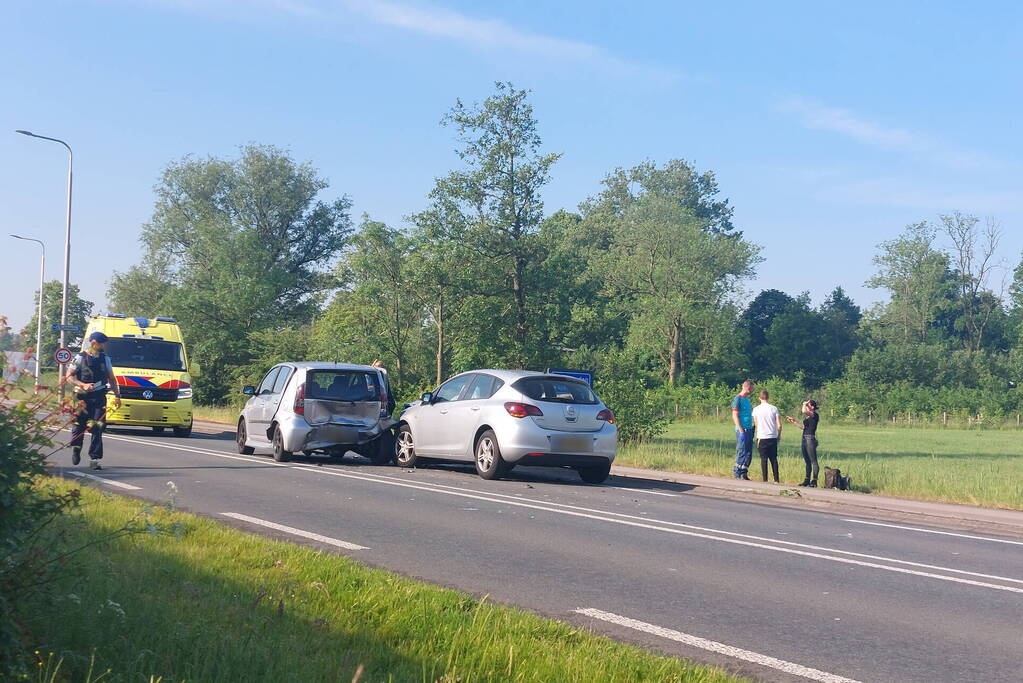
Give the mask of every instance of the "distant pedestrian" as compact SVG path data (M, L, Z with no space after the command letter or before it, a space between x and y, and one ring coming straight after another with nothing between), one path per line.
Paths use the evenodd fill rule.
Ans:
M752 411L758 450L760 455L762 476L763 481L768 481L768 462L770 462L773 476L773 481L779 484L779 478L777 454L782 425L780 414L777 408L769 402L769 392L763 389L759 394L760 402Z
M818 483L819 467L817 456L817 450L818 442L816 436L816 432L819 420L819 404L813 399L803 402L801 410L805 416L800 426L790 415L786 417L787 421L798 426L802 429L801 450L805 465L805 479L799 486L816 487Z
M73 466L80 463L85 431L91 431L91 439L88 452L90 459L90 469L101 470L100 461L103 456L102 435L106 420L106 397L108 390L114 393L112 404L115 409L120 406L120 394L110 358L104 352L108 337L99 331L91 333L87 341L88 346L76 358L68 373L68 381L74 385L79 405L72 429L71 440Z
M736 460L734 470L735 479L749 480L748 469L752 459L753 428L752 407L749 398L753 391L753 383L749 380L745 380L742 385L740 393L733 398L731 406L732 416L736 434Z

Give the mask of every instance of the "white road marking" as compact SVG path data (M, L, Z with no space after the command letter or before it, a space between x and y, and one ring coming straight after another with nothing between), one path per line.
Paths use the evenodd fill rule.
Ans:
M675 494L665 492L619 486L615 485L608 485L607 488L612 488L632 492L673 497L680 497Z
M814 550L878 560L954 573L1019 583L1023 580L918 563L778 540L666 521L563 504L509 496L505 494L485 492L440 484L409 482L386 476L364 473L354 474L321 467L311 467L299 464L280 463L258 457L234 455L212 450L158 443L126 437L113 438L156 448L167 448L257 463L269 466L284 467L319 474L407 488L532 509L685 536L871 568L1003 591L1023 594L1023 588L1008 586L886 565L808 551ZM712 534L724 534L738 538L728 538ZM756 539L773 545L742 539Z
M640 621L608 612L591 608L581 608L573 611L579 614L654 635L690 646L770 668L789 674L824 683L858 683L853 679L844 677L736 647Z
M849 519L843 519L843 521L854 523L899 529L941 535L1006 544L1019 545L1023 546L1023 542L1010 540L987 537L943 531L891 524L863 520Z
M225 512L221 515L228 517L273 529L338 547L350 550L368 550L368 547L363 546L284 525L238 513L229 512Z
M77 471L68 471L72 475L78 477L96 481L105 484L127 490L141 490L141 487L136 486L114 480L103 478L90 474Z

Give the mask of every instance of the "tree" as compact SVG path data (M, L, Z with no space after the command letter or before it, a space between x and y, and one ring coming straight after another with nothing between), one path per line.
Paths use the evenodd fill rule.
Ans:
M809 293L804 293L792 300L781 312L774 316L764 335L765 343L760 356L764 363L762 371L764 377L776 376L788 380L802 378L803 383L815 387L827 378L827 372L830 365L826 346L827 340L827 321L809 306Z
M693 361L692 355L709 346L708 337L719 332L720 313L734 296L738 282L751 275L759 253L759 247L734 236L708 230L706 223L680 204L675 197L648 192L637 199L615 225L610 248L596 257L594 265L604 284L605 294L618 300L622 314L630 316L630 343L653 351L661 361L669 384L676 384Z
M852 356L859 344L858 327L863 316L860 308L845 293L840 285L832 291L817 311L825 321L826 331L822 344L828 366L825 375L827 379L837 378L843 373L845 365Z
M720 233L733 233L735 227L732 223L733 210L727 199L718 201L719 187L712 171L698 172L692 163L680 159L672 159L659 169L651 160L627 170L617 168L602 180L605 188L602 192L582 205L584 215L588 216L594 213L609 213L620 217L643 193L654 193L671 198L702 222L707 230Z
M934 247L936 230L924 222L909 225L898 238L880 244L878 253L873 260L879 271L866 283L868 287L888 289L891 301L882 308L878 322L882 330L902 342L927 341L931 327L941 312L950 306L953 285L948 256Z
M1001 237L1001 231L996 221L988 220L981 229L977 217L956 212L940 216L943 230L954 245L951 254L959 311L967 337L967 349L972 352L978 352L983 346L984 336L990 322L1000 311L1002 292L992 293L989 287L989 281L993 271L999 265L993 260Z
M233 368L247 363L252 356L248 343L251 333L308 322L319 305L320 298L335 282L323 269L344 247L352 230L346 196L328 203L316 199L328 185L308 163L297 163L282 150L269 146L243 146L240 157L234 160L185 158L168 166L156 188L157 202L151 222L143 227L144 264L115 277L109 293L127 315L156 310L179 319L195 359L205 368L196 387L202 399L215 402L223 399L233 378Z
M767 350L767 334L776 316L787 310L795 301L791 296L776 289L768 289L760 292L743 312L740 318L740 326L744 328L747 336L746 347L746 354L749 359L751 376L765 378L775 374L771 367L771 357Z
M59 325L61 321L63 283L57 279L43 283L43 306L42 349L38 357L44 365L52 361L54 352L58 349L60 333L52 329L52 325ZM71 283L68 290L67 324L79 326L84 331L93 308L93 303L81 298L78 285ZM37 290L34 299L34 313L25 330L29 332L25 337L30 345L35 345L35 332L37 328L39 293ZM80 339L82 334L69 333L67 337L73 346L75 338Z
M476 253L476 258L487 262L495 280L494 289L509 302L512 350L507 355L511 363L525 368L531 350L528 345L529 319L526 271L537 258L535 236L542 218L543 207L539 192L548 181L551 167L561 155L541 152L541 141L526 90L517 90L509 83L496 83L496 92L479 105L467 107L459 100L441 123L455 127L461 146L458 155L467 167L438 180L430 196L435 203L445 204L448 210L460 214L456 222L464 227L465 244Z

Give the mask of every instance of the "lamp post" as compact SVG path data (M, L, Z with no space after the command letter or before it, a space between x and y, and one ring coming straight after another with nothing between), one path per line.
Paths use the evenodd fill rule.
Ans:
M35 352L36 357L35 378L35 391L37 392L40 385L40 377L42 357L41 352L42 321L43 315L44 278L45 272L45 245L42 241L38 239L11 234L10 236L19 240L32 241L40 244L41 248L40 277L40 284L38 298L37 325L37 330Z
M66 341L67 309L68 304L70 253L71 219L73 175L73 153L71 148L65 141L55 138L35 134L25 130L16 130L17 133L32 137L55 142L64 146L68 152L68 173L65 240L64 257L64 274L62 300L60 340L60 347L65 347ZM65 396L65 366L61 365L59 369L60 398L62 403Z

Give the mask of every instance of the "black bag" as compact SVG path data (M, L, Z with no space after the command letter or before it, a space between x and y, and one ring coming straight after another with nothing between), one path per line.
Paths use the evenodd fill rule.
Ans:
M825 467L825 488L836 488L840 490L847 490L851 488L851 478L846 476L842 476L840 469Z

